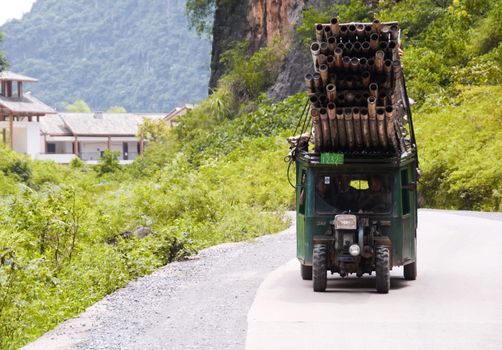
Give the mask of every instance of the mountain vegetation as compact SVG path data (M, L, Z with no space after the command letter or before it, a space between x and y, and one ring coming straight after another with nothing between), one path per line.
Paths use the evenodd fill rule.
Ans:
M118 105L134 112L168 111L177 106L186 103L197 103L207 96L207 85L209 77L210 41L207 37L202 38L189 28L185 14L185 0L154 0L144 3L133 0L114 1L110 0L90 1L68 0L36 0L31 11L20 20L13 20L0 27L4 35L3 50L7 56L13 71L38 78L40 83L30 86L34 94L45 102L61 110L77 99L82 99L88 103L92 110L106 110L112 106Z
M306 95L300 93L279 102L269 100L263 92L275 81L288 50L278 41L250 56L246 42L238 43L222 58L228 72L219 82L218 88L194 110L181 119L181 125L174 129L153 120L144 124L140 133L150 143L144 155L125 168L118 167L112 153L106 154L97 166L87 166L77 159L68 166L32 160L0 146L0 348L16 348L32 340L133 279L148 273L168 262L179 259L216 243L243 240L284 229L288 225L281 213L292 206L294 193L286 180L287 164L282 161L288 150L285 137L292 134L305 105ZM297 30L308 41L306 29L335 11L342 20L381 18L399 20L403 26L404 66L411 95L417 100L414 113L422 170L420 190L424 206L451 209L502 210L502 140L500 126L502 122L501 55L500 29L489 26L500 17L500 3L480 0L453 1L405 0L397 3L385 2L375 9L354 0L345 5L310 8L304 11L305 24Z

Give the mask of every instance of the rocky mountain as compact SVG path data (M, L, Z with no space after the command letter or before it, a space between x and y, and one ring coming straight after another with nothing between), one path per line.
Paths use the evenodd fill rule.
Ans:
M38 78L40 82L30 88L38 97L60 110L76 99L84 99L94 110L105 110L111 106L120 105L131 111L166 111L180 104L198 102L207 96L211 43L207 37L199 37L187 24L184 0L94 0L90 1L70 0L38 0L31 11L20 20L13 20L0 27L4 40L0 47L8 57L11 70Z
M300 44L293 29L297 25L301 23L302 15L302 9L307 5L305 0L247 0L227 3L223 6L217 6L214 17L212 57L210 86L215 86L217 81L224 72L220 62L221 54L230 47L234 41L245 40L251 40L251 50L255 51L269 43L277 37L290 41L293 46L285 62L284 69L281 73L276 83L269 91L270 95L277 98L284 98L302 89L302 77L309 68L310 61L306 51ZM315 5L316 1L310 1Z

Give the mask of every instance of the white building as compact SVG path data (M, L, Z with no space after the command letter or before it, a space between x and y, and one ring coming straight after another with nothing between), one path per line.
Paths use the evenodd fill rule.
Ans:
M0 127L3 143L8 144L16 152L29 155L34 159L55 161L59 163L67 164L75 157L79 157L85 162L91 164L96 163L105 150L118 151L121 164L130 163L144 151L144 140L138 136L140 125L147 119L162 120L171 127L177 125L177 119L191 110L194 106L188 104L174 109L168 113L58 113L54 110L37 99L29 93L23 94L23 83L36 83L36 79L10 72L5 71L0 73L1 90L0 95Z
M153 119L162 119L167 115L161 114L105 113L97 112L95 113L60 113L55 115L47 116L40 121L41 138L41 152L34 158L42 160L52 160L62 163L67 163L77 156L87 163L92 164L97 162L105 150L109 150L119 152L119 160L123 165L132 162L137 156L143 152L144 140L138 137L139 127L146 118Z
M9 144L11 148L20 153L28 154L34 157L41 152L40 145L40 120L48 115L55 114L54 110L37 99L29 93L23 93L23 83L36 83L36 79L6 71L0 73L1 92L0 93L0 127L2 135L2 140L4 144Z

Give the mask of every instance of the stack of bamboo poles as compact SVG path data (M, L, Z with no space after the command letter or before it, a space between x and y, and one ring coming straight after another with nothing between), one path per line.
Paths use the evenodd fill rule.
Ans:
M332 18L330 24L316 24L315 29L316 41L310 45L315 71L305 75L305 82L308 89L313 130L314 152L370 153L370 152L399 154L406 151L406 118L402 101L402 78L401 63L399 59L399 28L396 22L380 23L377 19L371 23L354 23L340 24L336 18Z

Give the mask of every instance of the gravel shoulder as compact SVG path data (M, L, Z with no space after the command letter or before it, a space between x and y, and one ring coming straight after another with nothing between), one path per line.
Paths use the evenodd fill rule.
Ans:
M108 296L88 309L78 317L68 320L34 342L27 345L25 349L207 349L244 349L246 340L247 314L258 288L268 273L295 257L295 247L294 224L289 229L274 235L264 236L252 241L219 245L202 251L188 260L172 263L147 276L132 282L127 286Z

